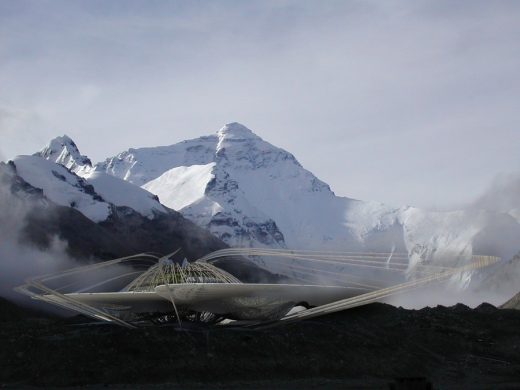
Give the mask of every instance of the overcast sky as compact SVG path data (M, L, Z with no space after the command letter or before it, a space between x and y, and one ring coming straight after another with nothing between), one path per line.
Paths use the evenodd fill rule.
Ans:
M0 0L0 150L3 160L38 150L52 137L66 133L74 139L82 152L96 162L130 147L164 145L216 132L223 124L238 120L264 139L295 154L303 166L331 185L337 195L433 208L452 208L475 199L498 173L520 171L520 1L290 1L48 1Z

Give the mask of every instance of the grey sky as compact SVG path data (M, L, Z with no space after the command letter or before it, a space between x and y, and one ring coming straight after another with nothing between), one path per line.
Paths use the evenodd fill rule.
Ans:
M338 195L429 207L449 208L475 199L498 173L520 171L520 76L520 1L512 1L198 1L46 1L0 0L0 151L5 158L38 150L52 137L66 133L74 139L82 152L97 161L131 147L169 144L217 131L223 124L238 120L272 143L293 152L304 166L330 185Z

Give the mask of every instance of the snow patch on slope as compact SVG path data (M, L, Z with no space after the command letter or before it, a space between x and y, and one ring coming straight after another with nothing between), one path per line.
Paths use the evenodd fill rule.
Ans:
M103 172L93 171L84 176L88 183L92 185L97 193L103 197L103 199L117 206L125 206L133 209L142 215L152 219L157 212L162 213L167 212L166 208L160 203L155 195L137 186L115 177L109 175Z
M44 194L47 198L60 205L74 208L96 223L107 219L111 212L110 205L103 200L85 180L72 173L63 166L36 156L17 156L14 161L18 173L23 179L34 187L42 189Z
M215 163L214 162L204 165L199 165L183 166L170 169L157 178L148 182L141 187L158 196L161 202L172 209L179 210L199 200L204 196L207 185L214 177L212 173Z
M206 165L214 161L215 148L218 140L216 136L207 136L188 141L184 141L174 145L158 147L152 147L133 149L120 153L116 157L108 158L102 163L96 164L96 170L100 170L134 184L141 186L157 178L170 169L181 166Z
M225 209L217 202L205 196L184 207L183 209L179 210L185 217L195 222L201 226L208 227L212 220L213 216L224 213ZM214 229L210 232L218 237L223 237L223 231L218 231L218 229Z
M140 214L152 219L156 213L167 213L167 209L158 201L157 197L144 189L92 167L90 160L85 156L81 155L78 148L72 139L65 135L54 139L44 148L33 156L43 159L68 169L68 171L60 173L71 187L61 195L53 194L54 190L45 184L45 175L39 179L32 177L32 181L40 183L40 187L46 187L48 192L57 200L61 198L60 204L69 204L78 205L77 201L69 199L71 192L75 192L82 185L90 186L89 191L93 192L98 198L102 197L105 203L132 208ZM104 219L102 214L95 214L81 206L79 210L92 220L97 222ZM37 160L31 160L32 167L40 165L37 169L42 170L57 169L47 164L39 164ZM63 189L63 183L58 188ZM27 160L22 157L23 163ZM29 172L24 173L30 176Z

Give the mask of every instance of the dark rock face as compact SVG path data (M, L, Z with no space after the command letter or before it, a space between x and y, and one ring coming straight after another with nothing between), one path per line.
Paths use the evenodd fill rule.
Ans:
M278 228L274 220L270 219L257 223L249 219L245 219L245 225L251 233L254 238L261 243L268 246L273 246L277 245L282 246L285 244L284 237L282 233Z
M209 233L182 217L179 213L172 211L167 214L157 214L154 219L145 218L131 209L124 207L115 207L110 217L98 225L110 232L121 241L128 242L128 248L134 253L151 251L166 254L182 248L189 260L193 261L212 251L225 248L225 244Z
M512 389L520 386L520 311L500 310L490 305L476 309L470 309L462 305L411 310L398 309L385 304L373 304L362 307L290 325L255 331L222 327L192 327L178 332L172 326L143 328L132 330L111 326L74 326L70 320L37 318L34 314L22 314L17 319L9 317L0 320L0 384L26 386L34 385L47 387L113 384L126 384L134 386L153 385L169 388L313 388L388 388L389 383L431 383L433 388L468 389ZM4 313L2 306L5 302L0 301L0 313Z
M42 250L49 248L54 237L58 237L67 242L67 251L70 256L80 260L93 258L102 259L107 259L120 257L131 254L131 249L109 231L96 224L75 209L53 204L49 204L46 208L34 207L26 217L25 226L21 233L20 240L22 244L34 245Z
M244 215L240 222L235 216L225 212L221 212L213 216L207 226L209 230L214 232L213 234L226 243L230 243L231 239L235 243L243 243L238 246L250 246L254 241L270 247L285 247L284 237L275 222L271 219L256 221Z
M233 210L219 212L212 216L205 227L217 237L230 245L241 246L250 246L255 243L271 247L286 247L284 236L273 219L267 217L263 218L253 217L244 214L239 205L243 195L237 181L230 179L229 175L225 170L219 169L213 169L214 178L207 185L205 191L205 195L215 199L219 199L230 206L233 206ZM240 158L251 164L251 156L247 155ZM217 156L217 162L226 157L222 148L222 156Z

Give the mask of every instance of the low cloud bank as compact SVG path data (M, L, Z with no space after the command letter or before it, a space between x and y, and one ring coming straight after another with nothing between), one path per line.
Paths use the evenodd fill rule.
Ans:
M27 216L33 207L43 207L44 205L37 205L34 200L21 198L11 192L11 184L9 179L4 173L0 172L0 296L19 301L23 301L23 296L15 292L13 288L23 283L26 278L53 272L76 265L75 261L69 257L66 251L67 243L57 237L52 240L50 246L45 249L40 249L23 240L22 231L25 225Z
M508 213L520 220L520 172L516 173L498 175L493 181L486 191L480 197L476 199L471 206L472 208L483 209L491 211Z
M420 308L426 306L444 305L446 306L463 303L473 308L483 302L500 305L520 291L520 172L515 173L498 175L490 184L485 192L464 208L463 215L466 220L463 225L485 226L471 239L471 252L476 255L492 255L502 257L500 263L481 270L475 271L468 286L464 289L455 283L445 283L429 286L410 293L389 297L388 302L394 305L410 308Z

